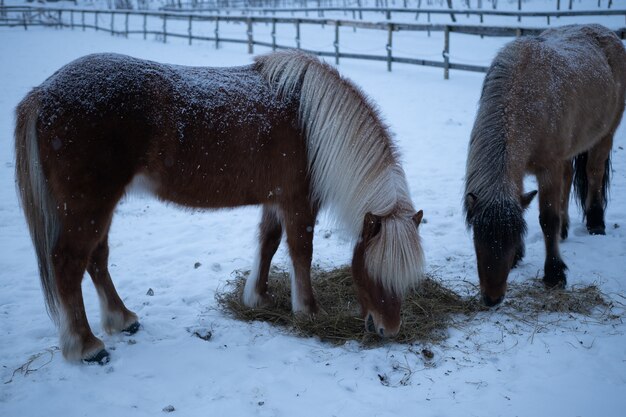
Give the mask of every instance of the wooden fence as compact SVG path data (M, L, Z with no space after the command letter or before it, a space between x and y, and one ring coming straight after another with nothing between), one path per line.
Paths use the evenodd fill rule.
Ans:
M159 36L164 43L169 38L184 38L190 44L196 40L214 42L216 49L223 43L234 43L247 44L248 53L254 53L254 46L264 46L273 50L297 48L316 55L334 58L336 65L344 58L386 62L387 68L391 72L393 63L411 64L443 68L444 78L448 80L451 69L479 72L486 72L487 66L450 62L451 33L493 37L514 37L537 34L545 29L535 28L448 24L427 24L359 21L318 18L307 18L256 16L231 16L157 11L103 10L72 8L30 7L0 7L0 26L22 27L26 30L32 26L42 26L85 30L92 29L120 36L141 35L145 39L150 35ZM443 32L442 61L393 56L393 34L400 31L419 32ZM387 40L385 47L386 54L379 55L345 52L340 51L339 27L358 29L372 29L386 32ZM313 50L301 48L301 25L320 25L334 27L334 39L332 51ZM282 25L295 26L295 45L285 45L277 43L277 28ZM244 38L223 37L220 33L220 23L238 23L238 27L245 28ZM255 39L254 25L271 25L270 41ZM212 37L197 33L198 25L212 25ZM186 23L186 31L173 31L168 22ZM615 31L623 40L626 36L626 27ZM136 18L131 25L130 17L139 18L139 26ZM103 17L108 20L107 24L100 24Z
M392 19L393 14L403 14L414 15L416 20L421 15L427 15L427 21L431 22L431 15L450 15L452 21L456 22L456 15L477 16L483 24L485 16L494 16L516 18L519 23L524 17L544 18L549 26L552 18L590 16L622 16L626 19L626 9L618 10L578 10L560 11L560 0L557 0L557 10L551 11L521 11L521 1L519 11L514 11L479 9L441 9L398 7L363 7L359 5L355 7L284 7L278 8L256 7L209 7L200 5L195 7L181 5L177 6L172 5L162 7L163 11L197 12L216 14L273 15L288 13L292 15L296 13L304 13L306 17L310 13L325 18L325 12L351 14L353 19L363 20L363 13L378 13L382 15L388 20Z
M257 8L272 9L297 8L302 9L312 7L345 7L351 4L360 7L369 7L374 2L376 9L387 9L390 2L394 8L396 3L402 3L403 8L411 8L410 2L414 1L417 9L422 9L422 0L355 0L193 0L189 1L175 0L169 0L167 5L162 8L166 10L189 11L193 10L197 11L202 10L220 8L244 9ZM469 10L482 10L486 8L497 9L499 0L475 0L475 8L471 7L472 0L462 0L461 3ZM551 0L557 11L564 9L573 10L574 0ZM614 0L597 0L597 7L601 8L603 3L608 10L613 6ZM522 11L523 0L516 0L517 11ZM453 8L452 1L448 0L449 9Z

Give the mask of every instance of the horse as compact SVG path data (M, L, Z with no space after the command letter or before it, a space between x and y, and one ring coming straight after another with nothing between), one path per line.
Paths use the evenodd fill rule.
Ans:
M297 314L315 315L318 311L310 280L314 232L317 214L324 208L353 243L352 274L366 329L386 338L397 334L401 322L400 311L402 298L422 277L423 255L418 229L423 213L414 209L396 146L376 107L356 85L318 58L292 50L259 56L248 66L217 68L168 65L115 54L91 54L69 63L29 93L16 108L15 140L17 189L37 256L40 277L48 312L59 329L61 351L67 360L105 363L111 358L102 341L93 334L86 319L80 283L86 270L96 287L101 308L101 324L107 333L138 331L138 316L124 305L115 288L108 269L108 235L115 206L123 196L139 186L163 201L195 209L214 209L253 205L262 206L257 255L242 295L244 304L252 308L271 303L267 274L284 232L292 264L291 285L292 311Z
M610 154L614 135L623 114L626 85L626 52L620 39L610 30L600 25L570 25L544 31L539 36L520 38L509 43L497 54L486 74L470 141L466 169L464 203L467 227L472 229L482 300L488 306L498 305L505 295L508 273L524 256L525 249L523 240L527 229L523 214L538 191L524 192L523 179L527 173L537 178L539 198L539 220L544 237L546 252L543 281L548 288L565 287L567 267L560 255L558 238L567 239L569 224L568 204L573 181L589 234L605 234L604 211L606 207L610 170Z

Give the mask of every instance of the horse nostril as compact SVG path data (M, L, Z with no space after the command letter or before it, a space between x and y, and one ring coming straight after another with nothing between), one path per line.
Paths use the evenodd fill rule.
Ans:
M366 322L366 330L370 332L375 333L376 331L374 322L373 318L371 314L368 314L368 316Z
M497 305L501 303L504 297L503 295L494 300L492 298L485 294L483 294L482 299L484 304L488 307L492 307Z

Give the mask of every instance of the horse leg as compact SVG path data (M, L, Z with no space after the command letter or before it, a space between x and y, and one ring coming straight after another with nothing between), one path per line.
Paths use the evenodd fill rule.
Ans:
M546 251L546 257L544 267L544 283L549 287L564 287L566 283L566 276L565 271L567 268L560 255L559 246L559 235L561 228L561 208L563 180L563 167L562 165L553 169L538 176L539 189L540 223L544 236Z
M252 271L246 281L243 296L243 301L245 305L252 308L269 305L271 302L271 298L268 293L268 278L271 261L279 246L282 235L282 227L277 208L270 206L263 206L262 218L259 228L259 244L258 251Z
M99 297L101 310L101 323L104 330L109 334L120 332L125 332L131 334L135 333L139 328L139 324L137 316L134 312L128 310L119 296L112 281L108 268L108 258L109 254L108 237L108 226L104 237L97 245L91 254L87 270L96 288Z
M605 235L604 210L606 206L606 190L608 183L608 178L604 177L609 175L608 163L613 141L613 134L607 136L596 145L588 151L588 157L586 165L586 171L588 184L586 200L586 225L590 234Z
M571 161L566 161L563 166L564 168L562 192L561 207L561 229L560 236L562 240L565 240L568 236L569 225L570 221L569 214L569 208L570 194L572 186L573 176L573 166Z
M313 293L310 276L312 257L314 228L317 214L317 210L311 207L309 202L305 200L304 204L299 204L283 211L284 217L284 225L287 237L287 241L293 268L291 275L291 285L292 311L295 313L313 314L317 313L318 309Z
M86 219L95 219L97 216L84 216L72 213L63 218L63 223L56 243L52 252L52 259L59 302L60 322L60 342L63 355L69 360L81 360L89 362L107 363L109 354L105 349L102 341L94 336L88 323L85 311L81 286L81 282L90 259L90 255L100 239L100 232L106 228L106 223L93 220L87 222Z

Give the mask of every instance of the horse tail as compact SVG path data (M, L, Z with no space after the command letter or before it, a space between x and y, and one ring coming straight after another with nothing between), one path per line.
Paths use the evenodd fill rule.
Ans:
M39 274L48 312L53 321L58 325L58 295L56 287L54 270L52 262L52 251L59 234L59 220L54 200L50 192L42 167L39 151L39 143L37 133L38 116L40 105L37 90L32 90L16 108L15 146L16 164L16 186L38 260Z
M574 171L574 177L573 182L575 193L578 198L578 202L583 212L583 220L586 215L587 209L588 179L586 170L588 159L588 151L580 154L573 159ZM603 209L606 209L608 198L611 170L611 163L610 152L605 162L603 180L601 189L602 195Z
M284 100L292 100L298 107L298 119L306 141L308 163L312 186L312 199L322 206L331 206L339 221L351 237L357 237L361 229L366 212L382 215L389 213L400 202L409 202L408 192L402 169L398 167L396 152L386 125L382 121L376 108L356 85L341 76L335 68L313 56L299 51L283 51L256 57L256 68Z

